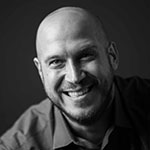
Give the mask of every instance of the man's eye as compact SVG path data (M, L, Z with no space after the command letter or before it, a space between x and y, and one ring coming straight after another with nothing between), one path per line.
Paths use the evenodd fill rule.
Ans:
M60 59L56 59L51 61L50 60L49 65L50 67L55 68L62 67L64 65L64 61Z
M86 54L82 55L83 56L79 59L82 61L91 61L95 59L95 55L91 54Z

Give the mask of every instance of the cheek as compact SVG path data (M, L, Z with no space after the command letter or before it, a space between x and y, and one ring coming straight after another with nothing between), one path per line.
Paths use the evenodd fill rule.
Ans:
M61 77L59 72L57 71L45 71L44 74L44 83L45 87L51 91L57 91L59 87L61 81Z
M100 63L102 62L97 60L95 61L94 61L86 65L86 68L85 66L84 70L93 75L97 77L102 76L107 76L107 75L110 71L110 67L108 63L106 62Z
M98 65L95 61L92 62L86 65L85 70L89 73L95 76L97 76L99 71L97 70L99 70Z

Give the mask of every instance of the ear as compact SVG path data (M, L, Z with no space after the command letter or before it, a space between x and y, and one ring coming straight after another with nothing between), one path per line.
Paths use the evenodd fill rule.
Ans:
M40 61L39 62L38 58L35 57L33 60L33 61L35 65L38 70L38 72L43 83L43 76L42 67Z
M116 44L114 42L110 42L110 44L107 51L108 53L108 57L110 58L108 58L112 67L112 68L114 71L117 70L117 69L119 65L119 55L118 51L116 47Z

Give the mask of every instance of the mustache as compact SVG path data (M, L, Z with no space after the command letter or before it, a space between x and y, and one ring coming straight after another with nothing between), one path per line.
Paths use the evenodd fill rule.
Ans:
M61 86L61 91L74 90L78 90L84 88L89 87L93 85L99 84L99 81L93 76L89 75L87 76L78 83L74 83L66 81L63 82Z

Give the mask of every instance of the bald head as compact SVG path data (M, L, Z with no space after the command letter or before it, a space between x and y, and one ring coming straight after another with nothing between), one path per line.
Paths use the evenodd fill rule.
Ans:
M89 36L93 34L96 39L94 40L99 40L99 42L105 46L108 41L108 39L106 33L100 20L95 16L83 9L78 7L65 7L58 9L48 15L41 23L38 29L37 33L36 42L36 46L38 58L42 53L42 50L47 48L45 47L47 42L49 43L55 40L57 39L55 38L60 38L65 40L68 36L74 36L71 38L78 38L78 35L85 36L89 33L88 37Z
M79 123L79 125L86 123L86 124L91 122L91 120L97 120L97 116L102 116L98 113L103 111L105 106L107 106L109 98L108 99L112 85L113 75L113 71L116 70L118 65L117 60L117 54L113 46L109 42L109 44L101 23L97 18L85 10L80 8L69 7L65 7L57 10L48 15L42 22L39 27L37 34L37 40L36 42L38 58L34 58L34 62L37 68L45 89L46 93L50 99L63 113L71 122L76 122L75 124Z

